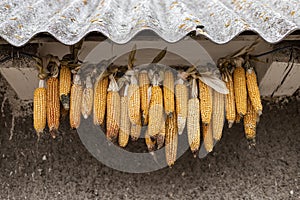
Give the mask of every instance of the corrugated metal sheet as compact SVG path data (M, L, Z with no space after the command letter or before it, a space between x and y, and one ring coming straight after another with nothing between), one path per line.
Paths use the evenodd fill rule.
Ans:
M100 32L112 40L117 43L124 43L128 41L141 30L152 30L169 42L175 42L181 39L188 33L196 29L196 25L203 25L204 29L197 32L204 35L214 42L219 43L225 43L229 41L238 34L246 30L251 30L256 32L260 35L267 41L271 43L277 42L293 31L300 29L300 0L191 0L187 1L181 0L104 0L2 0L0 3L0 36L16 47L24 44L37 34L42 32L46 32L51 34L61 42L65 44L74 44L87 34L94 31Z

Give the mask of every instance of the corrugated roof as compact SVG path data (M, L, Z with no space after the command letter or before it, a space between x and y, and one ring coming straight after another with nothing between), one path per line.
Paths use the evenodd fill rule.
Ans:
M196 30L196 25L204 25L203 30L198 30L198 33L203 34L214 42L219 43L226 43L243 31L250 30L256 32L260 35L267 41L271 43L277 42L293 31L300 29L300 5L299 0L193 0L186 1L182 0L173 0L99 0L2 0L0 3L0 36L14 46L20 46L24 44L37 34L42 32L46 32L51 34L61 42L69 45L77 42L89 33L95 31L100 32L112 40L117 43L124 43L128 41L141 30L152 30L168 42L176 42L192 31Z

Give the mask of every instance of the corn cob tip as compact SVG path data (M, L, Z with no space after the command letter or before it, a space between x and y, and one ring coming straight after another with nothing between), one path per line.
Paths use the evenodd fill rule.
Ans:
M51 130L49 131L52 138L55 139L56 139L57 131L55 130Z
M71 98L67 95L64 94L60 96L60 100L62 104L64 109L67 110L69 110L70 99Z
M134 136L131 136L131 140L132 142L136 142L139 138Z
M162 148L164 144L165 136L160 134L157 136L157 149L161 149Z
M232 128L234 121L228 121L228 128Z
M262 110L258 110L257 112L258 116L261 116L262 114Z
M87 114L85 114L83 115L84 119L87 119L89 115Z

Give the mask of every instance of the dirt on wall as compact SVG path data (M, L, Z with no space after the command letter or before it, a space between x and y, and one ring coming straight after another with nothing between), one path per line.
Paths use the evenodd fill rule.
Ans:
M32 117L25 112L31 104L21 105L3 78L0 75L0 103L4 101L0 117L0 199L135 199L268 199L300 199L300 101L294 100L279 106L265 104L265 108L257 130L257 143L255 147L250 149L243 134L242 124L235 125L232 129L225 128L223 138L215 147L213 152L203 159L195 159L188 150L175 164L173 168L165 168L151 173L141 174L132 174L121 172L108 168L92 157L82 144L76 132L69 130L67 123L63 123L60 129L61 137L53 140L46 136L38 142L32 126ZM13 115L16 115L13 128L12 130Z

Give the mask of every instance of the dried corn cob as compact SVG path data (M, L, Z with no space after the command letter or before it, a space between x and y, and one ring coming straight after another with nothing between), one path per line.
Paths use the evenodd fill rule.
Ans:
M93 87L92 83L91 78L89 75L86 79L86 85L83 91L82 98L81 112L85 120L86 119L90 116L91 112L92 114L93 104Z
M70 104L70 127L74 129L76 129L79 127L81 119L81 113L82 95L82 88L80 78L80 76L76 74L75 76L74 74L74 82L72 85L71 89Z
M183 80L179 78L178 83L175 87L175 92L176 108L178 128L179 135L181 135L185 127L186 123L186 119L188 114L187 109L188 111L188 90L187 86L183 84Z
M212 124L206 125L207 124L202 124L203 132L203 134L204 146L207 152L211 152L213 149L214 141L213 141Z
M208 124L211 122L212 110L212 105L211 92L211 88L204 83L199 79L199 89L200 103L201 119L204 124Z
M170 167L175 164L177 153L178 137L177 118L175 113L172 115L168 115L166 121L166 135L165 146L166 160L169 167Z
M192 86L191 99L188 100L188 109L187 122L187 126L188 140L190 148L193 153L197 151L199 149L200 143L200 114L199 109L200 111L200 105L198 97L198 90L197 86L196 79L193 79L192 82Z
M156 141L152 139L151 138L147 132L146 130L145 137L145 141L148 151L151 152L155 150Z
M60 113L60 109L59 90L59 82L57 77L50 77L47 81L47 121L50 133L53 138L57 137L56 136L56 133L59 127L60 121L59 123Z
M70 103L70 99L71 83L71 72L70 68L66 66L62 66L60 71L59 80L59 92L60 100L65 110L69 110Z
M137 141L140 136L142 127L141 126L140 124L135 125L131 124L131 131L130 129L131 133L130 131L131 140L133 141Z
M236 113L235 98L233 82L231 77L229 77L226 83L227 89L228 87L229 92L230 93L226 94L225 102L226 104L225 108L226 112L226 120L227 118L229 128L231 128L236 118Z
M246 138L249 140L255 140L256 134L256 128L257 114L253 106L252 105L250 98L248 98L247 105L247 113L244 117L244 126Z
M224 126L225 112L225 101L224 94L222 94L214 90L213 91L213 102L212 121L212 126L213 138L216 140L220 140L222 136L223 126Z
M157 145L157 149L158 149L162 148L165 142L165 124L166 123L162 122L162 126L160 131L156 139Z
M147 71L145 70L144 70L139 73L139 83L140 97L141 99L140 104L141 102L142 119L143 125L147 125L148 123L149 105L148 94L148 90L150 86L150 82Z
M243 67L242 68L240 63L238 63L236 68L235 68L233 76L234 80L234 90L236 106L237 113L242 116L243 116L246 114L247 110L247 95L246 80L245 71Z
M119 146L124 147L128 144L129 137L130 133L130 122L128 114L128 97L124 95L124 96L121 97L121 106L120 115L121 113L120 125L119 138L118 137Z
M108 89L108 77L105 77L101 79L100 78L96 81L94 89L94 100L93 107L94 113L93 111L94 124L97 125L103 125L104 121L105 114L106 110L107 89Z
M38 136L39 138L40 136L40 135L43 131L46 125L46 103L47 105L46 96L45 80L40 80L39 83L39 87L35 89L34 93L33 108L33 113L34 129L35 129Z
M171 114L175 111L175 107L174 90L174 76L172 72L173 71L168 70L164 72L163 90L164 104L164 108L165 112L167 115Z
M130 121L133 125L140 125L141 123L140 105L140 96L139 87L137 83L135 82L131 82L128 89L128 113Z
M263 109L260 97L260 92L258 87L256 74L253 68L252 69L248 69L246 72L246 77L248 93L250 99L255 111L260 115L262 114L262 109Z
M106 132L108 140L113 141L117 139L120 126L120 96L118 92L119 88L113 76L111 74L110 76L110 84L108 89L107 98L107 107L106 126Z

